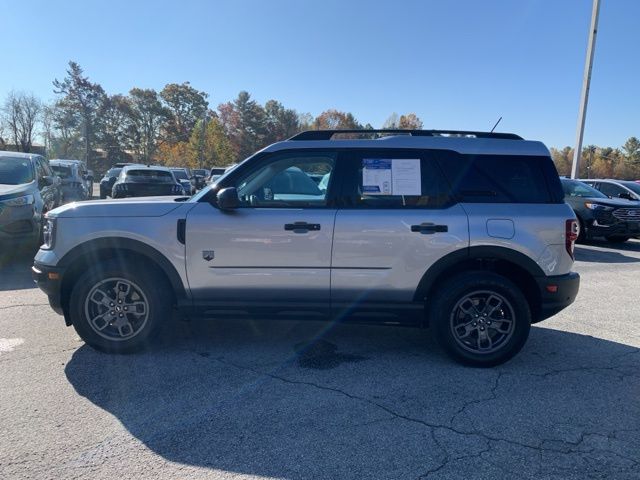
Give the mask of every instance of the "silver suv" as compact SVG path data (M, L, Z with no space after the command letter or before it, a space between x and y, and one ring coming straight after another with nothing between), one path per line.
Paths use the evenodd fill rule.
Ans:
M574 242L578 233L574 212L564 201L559 178L546 147L540 142L526 141L513 134L446 131L369 131L309 131L262 149L192 198L145 198L81 203L49 212L45 242L36 256L33 272L38 285L48 294L51 304L91 347L107 352L129 352L145 346L176 309L184 316L222 317L238 316L383 323L433 327L440 344L457 360L479 366L497 365L513 356L524 346L531 324L547 318L574 302L580 277L572 271Z

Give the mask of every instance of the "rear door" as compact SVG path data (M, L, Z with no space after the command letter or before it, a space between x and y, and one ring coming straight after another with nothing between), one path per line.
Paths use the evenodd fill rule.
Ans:
M186 257L189 283L195 303L220 307L258 309L277 313L313 311L327 315L330 310L330 269L332 240L336 208L330 201L331 181L328 188L321 188L311 177L317 175L330 176L335 166L336 152L307 150L302 152L284 152L271 154L253 166L248 166L232 178L227 179L224 186L237 188L241 201L240 208L226 212L207 202L198 203L188 214L186 225Z
M383 318L402 308L413 308L422 311L423 305L421 301L414 302L414 294L423 275L433 263L452 252L465 249L469 243L468 222L466 212L452 198L449 187L434 158L438 153L424 151L376 149L351 152L344 159L343 182L341 198L342 203L336 217L332 262L331 279L332 301L336 315L366 315L369 320L379 315Z

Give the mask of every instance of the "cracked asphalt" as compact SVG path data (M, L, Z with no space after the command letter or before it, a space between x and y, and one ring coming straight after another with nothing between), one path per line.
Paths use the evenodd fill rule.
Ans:
M345 325L332 327L314 322L257 322L251 321L177 322L167 328L156 346L141 355L111 356L92 351L49 309L46 298L30 281L28 255L5 257L0 269L0 479L51 478L119 479L150 477L161 479L239 478L328 479L348 478L455 479L640 479L640 254L640 241L614 247L596 243L577 247L576 270L582 274L582 288L575 304L555 317L533 327L526 348L511 362L493 369L472 369L454 363L436 346L428 330Z

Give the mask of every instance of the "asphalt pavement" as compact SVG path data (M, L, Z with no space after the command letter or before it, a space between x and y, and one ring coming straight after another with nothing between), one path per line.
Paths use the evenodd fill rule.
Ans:
M38 478L119 479L133 478L184 479L216 478L349 479L353 478L452 479L640 479L640 304L637 291L640 275L640 241L619 246L596 244L578 246L576 267L583 279L577 303L553 318L533 327L526 348L511 362L493 369L467 368L452 362L435 344L429 331L404 328L336 325L299 321L266 323L254 321L173 322L151 350L137 355L111 356L92 351L48 306L45 295L33 286L29 275L30 253L5 252L0 268L0 479Z

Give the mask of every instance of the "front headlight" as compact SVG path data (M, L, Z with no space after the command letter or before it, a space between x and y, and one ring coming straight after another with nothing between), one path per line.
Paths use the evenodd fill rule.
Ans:
M6 200L0 201L0 203L6 206L13 207L29 205L33 204L35 201L34 195L28 195L17 197Z
M46 218L43 227L43 245L40 247L43 249L49 249L53 248L54 243L55 239L55 228L56 224L54 219Z
M614 207L607 206L596 203L589 202L585 202L585 207L592 210L607 211L613 211Z

